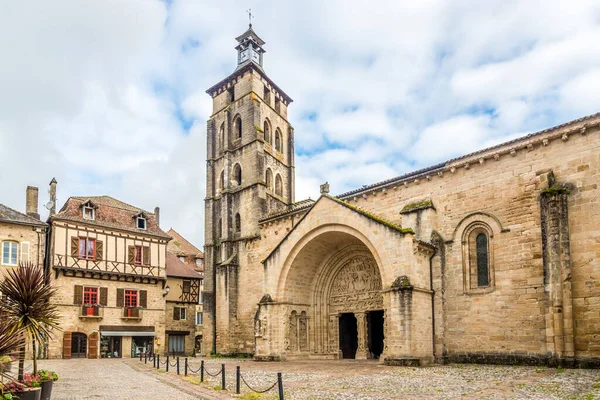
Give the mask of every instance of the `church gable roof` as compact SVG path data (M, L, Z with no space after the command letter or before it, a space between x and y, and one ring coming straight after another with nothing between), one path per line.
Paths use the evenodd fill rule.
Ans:
M323 194L308 210L297 223L281 240L265 258L262 263L266 262L271 256L292 233L304 222L306 218L310 216L312 211L316 206L324 201L330 201L349 210L386 227L402 234L416 234L411 228L404 228L386 219L361 208L351 205L345 201L327 194Z

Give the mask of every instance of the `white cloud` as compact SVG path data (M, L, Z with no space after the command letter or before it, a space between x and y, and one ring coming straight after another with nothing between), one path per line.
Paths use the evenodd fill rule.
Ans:
M251 6L257 15L253 26L266 43L265 68L269 76L295 100L289 110L289 120L295 126L297 199L318 195L318 185L328 179L335 194L434 163L525 133L598 111L600 87L600 53L594 50L600 39L600 3L590 0L571 2L566 8L563 1L475 1L365 2L344 0L296 2L255 0L241 8L235 0L218 2L190 0L159 1L147 0L84 2L76 0L12 2L0 12L0 185L4 189L0 202L22 210L26 185L40 185L41 203L46 202L45 188L52 176L58 177L60 201L72 194L108 194L146 208L161 207L163 228L172 227L202 246L205 174L205 123L212 110L211 100L204 90L234 71L235 39L247 26L246 8Z

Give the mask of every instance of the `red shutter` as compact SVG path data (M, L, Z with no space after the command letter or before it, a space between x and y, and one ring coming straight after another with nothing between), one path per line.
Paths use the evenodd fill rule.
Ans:
M70 359L71 357L71 353L72 333L70 332L65 332L63 338L63 358L66 359Z

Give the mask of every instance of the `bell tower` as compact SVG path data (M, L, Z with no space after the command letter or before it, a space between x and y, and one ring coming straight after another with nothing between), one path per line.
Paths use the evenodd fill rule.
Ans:
M259 220L270 213L287 209L294 203L294 131L287 119L287 108L292 101L267 75L263 68L264 42L254 31L251 24L244 33L236 38L237 66L231 74L207 90L213 101L213 111L207 123L207 166L205 212L205 312L206 318L204 339L206 351L223 352L252 352L253 348L245 348L242 342L253 343L253 337L240 341L245 332L237 331L240 324L252 324L252 320L242 321L238 316L245 315L237 296L248 295L237 292L237 281L257 281L257 293L262 293L262 270L254 271L256 262L248 252L248 244L260 239Z

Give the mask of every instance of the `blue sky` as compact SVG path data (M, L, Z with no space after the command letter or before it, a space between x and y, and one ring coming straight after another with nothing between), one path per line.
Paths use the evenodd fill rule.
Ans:
M47 201L46 187L53 175L57 178L60 205L70 196L107 194L150 210L160 205L163 229L175 228L199 246L203 245L206 123L212 104L205 90L232 72L236 63L235 38L247 28L247 7L253 9L255 31L266 41L264 66L268 75L293 98L288 117L295 128L297 200L318 196L318 185L328 180L335 194L414 170L537 130L600 111L600 3L592 1L528 1L436 1L402 2L326 1L283 2L251 0L242 5L235 1L200 1L106 0L89 2L58 0L51 3L40 1L6 3L0 7L0 142L1 203L23 210L26 185L40 186L40 205Z

